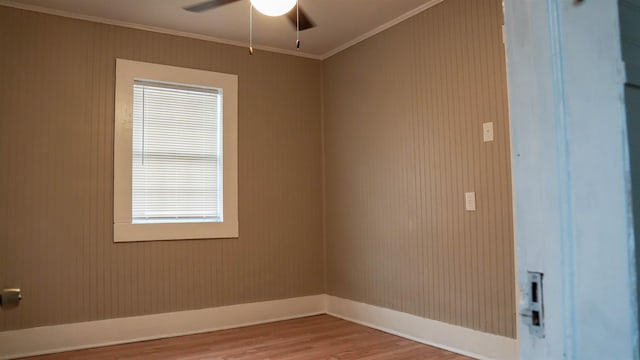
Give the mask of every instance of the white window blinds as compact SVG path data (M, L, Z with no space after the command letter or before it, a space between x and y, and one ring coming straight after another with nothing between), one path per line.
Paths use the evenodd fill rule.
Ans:
M223 218L222 191L222 180L221 101L222 95L218 89L178 85L136 80L134 84L132 164L132 223L222 222Z

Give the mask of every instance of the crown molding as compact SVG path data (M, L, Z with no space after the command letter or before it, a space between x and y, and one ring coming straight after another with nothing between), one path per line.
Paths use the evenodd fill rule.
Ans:
M145 25L100 17L47 8L18 2L9 0L0 0L0 6L10 7L30 11L69 18L135 29L201 40L240 47L247 48L247 43L220 38L194 33L181 31L160 27ZM320 55L259 45L254 45L254 49L271 52L319 60L323 60Z
M99 23L130 28L134 29L190 38L234 46L247 47L247 43L194 33L181 31L160 27L145 25L76 13L16 2L9 0L0 0L0 6L4 6L58 16ZM259 50L319 60L324 60L365 40L423 11L440 3L445 0L430 0L424 4L357 37L321 55L266 46L257 45L253 47Z
M332 50L325 53L319 57L323 60L327 59L332 56L357 44L365 40L398 24L403 21L424 11L444 1L445 0L430 0L424 4L408 12L373 29L368 32L353 39L344 44L337 47Z

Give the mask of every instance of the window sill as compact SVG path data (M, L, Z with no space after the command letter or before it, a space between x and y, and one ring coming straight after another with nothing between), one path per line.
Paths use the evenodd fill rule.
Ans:
M199 239L234 238L239 237L238 224L229 222L224 222L220 223L183 223L161 224L142 224L116 223L113 228L114 234L114 242L128 242L147 241L170 240Z

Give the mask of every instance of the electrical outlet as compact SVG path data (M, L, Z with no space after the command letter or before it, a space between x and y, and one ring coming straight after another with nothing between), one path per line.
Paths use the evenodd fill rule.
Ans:
M476 209L476 203L475 192L465 192L465 207L466 211L475 211Z
M488 123L483 123L483 141L485 142L489 142L494 140L493 122L486 122Z

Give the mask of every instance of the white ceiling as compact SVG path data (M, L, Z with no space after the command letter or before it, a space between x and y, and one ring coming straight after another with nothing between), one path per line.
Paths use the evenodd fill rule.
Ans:
M316 58L324 58L443 0L299 0L301 6L315 23L316 27L300 33L301 43L300 51L295 49L296 34L294 28L284 16L273 18L254 12L254 46L258 49L266 49ZM247 46L249 36L249 0L243 0L201 13L191 13L181 8L204 0L16 0L10 1L0 0L0 5L5 5L73 17L139 28L142 28Z

